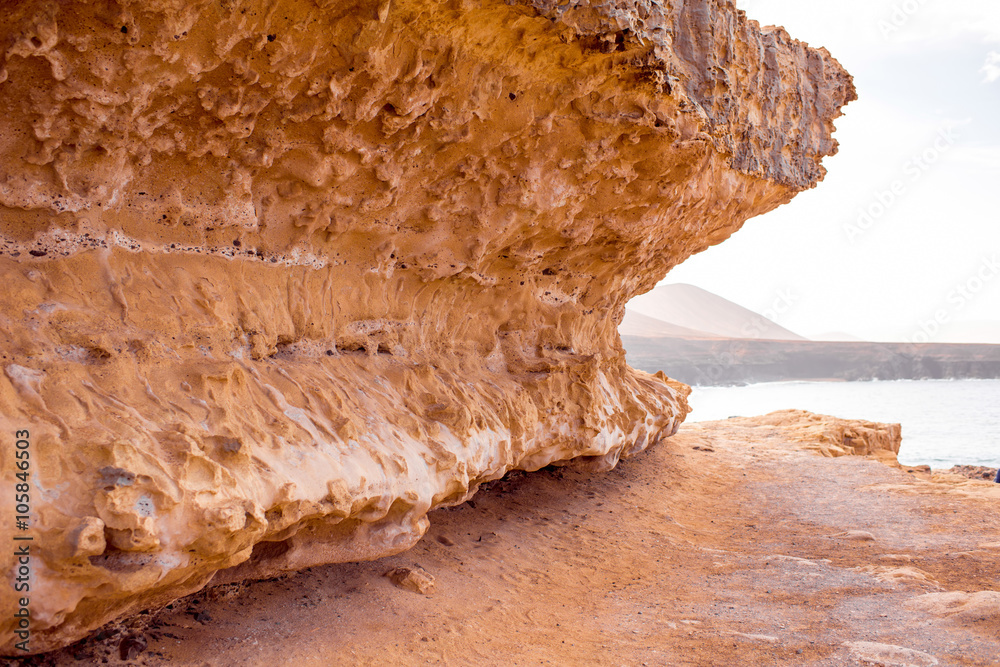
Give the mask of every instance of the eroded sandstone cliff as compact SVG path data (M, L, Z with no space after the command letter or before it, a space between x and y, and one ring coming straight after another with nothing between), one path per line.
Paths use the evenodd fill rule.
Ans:
M822 179L821 158L835 151L832 121L855 95L850 78L828 53L794 41L781 29L762 29L726 0L578 2L500 0L59 1L3 2L0 73L0 419L4 499L14 496L14 433L28 429L31 443L31 652L67 643L112 618L166 602L214 582L265 576L314 564L373 558L407 549L425 532L429 508L463 501L484 481L574 458L604 468L674 432L687 411L685 386L628 368L615 329L629 297L651 288L673 266ZM0 605L3 654L15 653L12 617L19 596L5 584ZM0 502L5 535L14 522L12 502ZM5 549L3 576L13 578L14 563Z

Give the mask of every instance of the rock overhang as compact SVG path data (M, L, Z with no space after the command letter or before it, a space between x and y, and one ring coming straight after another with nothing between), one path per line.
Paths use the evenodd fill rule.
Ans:
M855 93L849 77L829 55L746 19L730 2L309 2L18 3L5 23L0 78L0 246L3 432L32 431L37 556L33 652L69 642L108 620L191 593L211 582L260 577L321 563L374 558L407 548L424 532L430 508L463 501L482 483L508 472L575 460L604 468L674 432L687 413L686 387L627 367L616 330L627 299L650 288L683 259L725 239L751 217L772 209L823 178L822 156L834 153L833 121Z

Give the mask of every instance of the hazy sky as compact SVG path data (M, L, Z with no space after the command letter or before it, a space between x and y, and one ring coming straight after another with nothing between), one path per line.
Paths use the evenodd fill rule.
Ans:
M1000 0L756 0L736 3L761 24L784 25L792 36L815 46L824 46L854 75L859 97L837 122L840 154L824 161L829 175L816 189L800 194L792 203L753 220L728 241L686 261L663 282L690 282L761 313L777 302L785 312L774 318L783 326L807 336L840 330L871 340L960 340L979 321L991 321L1000 344Z

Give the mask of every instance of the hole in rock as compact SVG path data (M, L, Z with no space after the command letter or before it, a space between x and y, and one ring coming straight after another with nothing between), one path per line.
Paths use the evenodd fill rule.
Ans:
M125 552L112 545L113 533L112 529L105 528L106 547L102 554L88 557L88 559L93 566L102 568L114 573L131 573L139 570L149 562L149 555Z
M88 357L91 361L98 362L102 362L110 359L112 355L110 351L100 347L92 347L87 350Z
M224 438L220 446L223 452L230 453L238 453L242 449L242 445L241 441L235 438Z
M261 563L279 558L286 553L291 550L290 540L272 542L259 542L253 547L251 555L248 561L250 565L256 565Z

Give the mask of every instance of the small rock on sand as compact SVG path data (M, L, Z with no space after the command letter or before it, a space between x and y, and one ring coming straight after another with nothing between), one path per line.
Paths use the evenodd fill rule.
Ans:
M141 635L131 635L124 638L119 645L119 653L121 660L128 661L134 660L137 657L147 648L147 640Z
M761 634L750 634L739 632L729 632L733 636L739 637L755 641L769 643L779 643L779 638L774 636Z
M988 481L990 482L994 481L996 473L996 469L979 466L963 465L958 465L943 471L943 472L955 474L971 479Z
M859 571L868 573L876 579L883 582L921 582L932 585L938 586L932 575L914 566L902 565L878 566L870 565L856 568Z
M935 593L922 595L906 602L905 606L914 609L918 609L934 615L972 622L983 620L1000 620L1000 592L992 591L982 591L974 593L957 592Z
M939 661L935 657L919 651L898 646L868 642L850 642L845 644L853 656L863 664L874 665L881 667L932 667L938 665Z
M878 560L893 563L909 563L913 561L913 556L906 554L883 554L878 557Z
M850 530L852 531L847 531L830 536L839 539L855 541L875 541L875 537L871 532L856 530Z
M433 593L435 589L435 580L433 576L421 568L417 567L412 568L404 567L397 567L385 573L385 576L389 578L397 587L417 593L428 595Z

